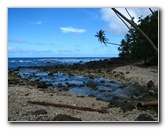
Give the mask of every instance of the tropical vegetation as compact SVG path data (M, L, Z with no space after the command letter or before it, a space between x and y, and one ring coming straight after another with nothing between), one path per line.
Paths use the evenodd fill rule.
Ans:
M150 8L149 8L152 13L144 18L141 17L140 16L137 25L133 20L133 16L131 20L127 19L124 15L119 12L114 8L112 8L112 9L119 18L124 22L124 20L130 24L131 26L132 27L128 27L129 29L128 33L125 35L124 39L121 40L121 44L120 45L118 44L108 42L108 40L105 36L105 34L103 30L101 30L95 35L101 43L108 44L119 45L118 49L119 51L119 56L121 57L132 58L140 60L143 60L145 64L149 63L154 64L158 64L158 10L153 12ZM120 17L121 15L121 19Z
M119 48L118 49L120 53L119 54L120 57L129 57L144 60L144 62L145 64L150 63L157 64L158 60L158 55L152 45L148 43L148 42L139 31L132 27L131 27L128 32L125 36L125 38L121 40L121 44ZM139 17L138 25L137 25L153 42L156 48L158 48L158 11L155 11L153 14L149 15L146 17L145 18Z

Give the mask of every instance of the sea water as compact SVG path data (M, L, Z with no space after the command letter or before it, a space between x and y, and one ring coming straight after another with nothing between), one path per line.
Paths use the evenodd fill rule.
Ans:
M38 80L41 82L45 82L48 84L52 84L52 86L48 87L49 89L57 91L58 90L62 90L58 88L58 84L59 85L63 88L68 87L68 92L85 96L88 96L93 95L93 97L104 100L109 101L116 98L119 101L123 101L131 98L137 94L145 94L143 93L148 91L142 88L140 92L140 88L132 85L125 85L119 82L109 79L101 77L92 78L86 77L88 76L75 75L71 75L67 73L63 72L57 72L53 73L50 77L49 72L44 72L37 69L25 68L20 68L19 71L19 73L22 79L27 79L32 82ZM95 87L90 87L86 84L88 84L88 82L93 82L91 83L95 84Z
M20 67L39 66L47 66L64 65L71 65L75 63L78 63L83 64L87 62L93 61L97 61L107 59L110 57L43 57L41 58L8 58L8 68L16 68Z

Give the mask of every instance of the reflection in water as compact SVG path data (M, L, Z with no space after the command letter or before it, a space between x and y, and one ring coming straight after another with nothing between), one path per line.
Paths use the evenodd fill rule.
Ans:
M133 97L134 96L140 95L145 93L147 91L146 87L142 88L139 87L141 86L125 85L121 83L117 82L116 82L112 80L104 78L91 78L83 76L81 76L71 75L67 73L57 72L58 73L41 72L41 71L37 69L33 70L35 69L21 68L23 69L20 69L19 73L23 79L27 79L30 81L34 81L38 80L42 82L46 82L47 84L51 84L53 85L47 88L49 88L53 90L63 90L63 88L67 88L68 90L68 92L78 94L85 96L91 96L102 99L103 100L111 100L114 98L118 99L119 100L125 100Z

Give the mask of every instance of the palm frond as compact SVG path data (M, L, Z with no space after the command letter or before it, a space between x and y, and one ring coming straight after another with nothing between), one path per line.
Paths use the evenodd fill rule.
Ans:
M97 37L99 42L105 44L107 47L107 44L119 45L120 44L110 43L108 38L105 37L105 32L103 30L99 30L99 32L95 33L97 34L93 36Z

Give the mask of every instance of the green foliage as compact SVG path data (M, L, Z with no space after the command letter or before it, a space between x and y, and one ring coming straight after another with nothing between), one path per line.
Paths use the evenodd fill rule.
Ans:
M147 63L147 61L155 60L157 63L158 59L158 56L152 47L147 41L136 29L132 28L130 28L127 35L126 33L125 39L122 40L121 43L120 47L117 49L120 51L119 56L122 57L130 57L139 59L144 60L145 63ZM146 34L147 34L150 39L154 42L156 47L158 47L158 11L155 11L154 14L150 15L149 15L143 19L142 17L139 17L139 23L137 26Z
M105 36L105 34L103 30L98 31L100 32L96 32L98 33L94 36L98 38L98 42L99 40L100 42L105 44L105 46L107 41L108 43L108 40Z

